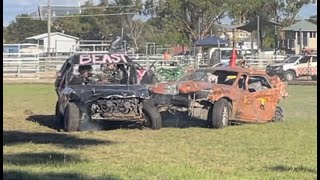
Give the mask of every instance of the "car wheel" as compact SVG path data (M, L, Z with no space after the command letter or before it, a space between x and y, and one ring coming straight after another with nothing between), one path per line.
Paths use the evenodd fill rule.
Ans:
M223 128L229 125L229 120L231 112L231 104L225 99L219 99L214 105L212 111L212 116L211 114L212 120L212 127L215 128Z
M212 118L213 114L213 107L212 105L208 111L207 118L207 125L209 128L213 128Z
M317 81L317 76L311 76L311 79L315 81Z
M145 120L144 126L145 126L152 129L158 129L162 128L162 119L161 115L158 111L156 107L151 101L148 100L143 102L143 112L146 122Z
M277 106L275 112L275 114L272 120L274 122L280 122L284 121L284 116L283 109L281 107Z
M66 107L64 113L64 130L68 132L75 131L77 131L79 126L79 124L80 114L79 109L75 103L69 102Z
M54 124L57 129L60 129L62 127L63 121L63 115L60 110L59 103L59 101L57 101L55 109L55 119Z
M285 71L284 77L285 81L291 81L295 79L295 73L291 71L287 71L286 73Z

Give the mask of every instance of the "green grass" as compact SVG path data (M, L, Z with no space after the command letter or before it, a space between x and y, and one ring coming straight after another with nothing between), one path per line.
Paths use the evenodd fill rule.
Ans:
M4 84L3 149L4 178L43 179L177 179L315 179L317 171L317 141L316 137L317 121L316 86L288 86L289 97L280 102L285 111L286 121L282 123L272 123L257 125L234 126L219 130L196 127L183 128L173 127L166 127L158 131L131 129L118 129L109 131L64 133L49 128L53 117L56 95L52 85L10 85ZM175 124L166 120L165 124Z

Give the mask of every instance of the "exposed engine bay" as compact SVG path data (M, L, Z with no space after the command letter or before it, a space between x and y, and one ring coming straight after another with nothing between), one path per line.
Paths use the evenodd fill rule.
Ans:
M157 106L160 112L165 111L175 111L186 112L188 116L201 119L207 119L207 115L210 107L211 107L211 104L207 101L206 97L207 97L210 91L206 90L202 90L202 91L185 94L169 95L165 95L151 94L153 98L154 102Z
M137 98L110 98L108 99L104 98L100 98L92 103L90 107L91 118L94 119L100 120L104 119L109 120L120 120L118 121L127 120L142 120L144 119L142 110L143 106L141 101Z

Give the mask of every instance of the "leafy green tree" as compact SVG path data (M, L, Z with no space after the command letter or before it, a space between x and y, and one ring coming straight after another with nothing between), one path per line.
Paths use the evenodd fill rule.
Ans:
M210 29L214 23L218 21L225 16L228 6L228 0L214 0L216 1L208 0L168 0L158 1L158 3L155 3L151 0L146 0L146 9L145 13L153 15L155 18L159 18L162 23L162 26L172 26L176 31L180 30L180 32L184 35L186 39L190 39L194 41L207 35L208 35Z
M301 8L305 5L309 4L313 2L312 0L237 0L239 1L234 1L230 5L231 8L229 9L228 14L231 18L233 18L236 24L243 24L251 20L256 19L258 14L262 19L273 20L282 23L283 26L287 26L293 24ZM271 40L274 36L275 31L273 25L266 25L260 29L260 36L261 44L266 45L272 44ZM263 41L266 39L268 42L264 43ZM278 29L279 34L280 29Z
M6 29L5 38L6 36L6 43L17 43L22 42L26 39L25 38L47 32L47 22L39 20L35 20L30 18L18 18L21 17L28 17L28 15L22 14L17 16L16 20L11 22ZM53 31L55 30L54 28Z

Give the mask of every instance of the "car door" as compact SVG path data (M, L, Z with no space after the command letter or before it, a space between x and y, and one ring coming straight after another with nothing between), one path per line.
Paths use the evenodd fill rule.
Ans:
M304 76L309 74L309 62L311 58L311 56L303 56L299 61L298 59L298 63L296 67L296 73L297 77L302 76Z
M250 112L253 108L253 104L252 106L253 101L252 97L248 90L247 86L248 82L247 83L249 75L245 74L243 74L239 79L237 83L238 83L236 89L238 95L236 100L233 103L233 118L234 116L236 120L245 120L249 118L250 120Z
M68 62L69 64L71 60L69 59L68 58L62 66L60 70L56 72L56 77L55 86L56 90L60 84L60 83L65 72L67 68Z
M60 97L61 93L60 93L65 87L68 75L68 73L71 68L72 67L70 63L68 61L68 64L67 62L63 73L59 78L59 82L58 82L56 90L59 97Z
M244 121L251 122L264 122L272 120L275 110L277 103L277 96L275 91L270 84L267 79L267 78L261 75L250 75L246 83L245 91L239 95L237 112L236 116L240 119Z
M308 68L308 75L312 76L316 76L317 74L317 56L312 56L311 60L309 61Z

